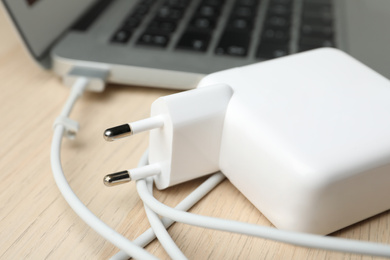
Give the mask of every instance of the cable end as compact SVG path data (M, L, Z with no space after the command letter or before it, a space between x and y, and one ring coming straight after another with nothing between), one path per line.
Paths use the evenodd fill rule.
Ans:
M127 137L132 135L133 134L129 124L125 124L121 125L107 129L104 131L103 136L105 140L111 142L121 138Z
M131 178L129 173L126 169L126 171L123 171L115 173L110 174L105 176L103 180L104 184L109 187L118 185L126 183L131 181Z

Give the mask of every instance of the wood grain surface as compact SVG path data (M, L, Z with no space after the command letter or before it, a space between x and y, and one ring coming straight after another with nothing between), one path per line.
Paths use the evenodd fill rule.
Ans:
M62 85L59 78L48 71L44 71L30 60L1 10L0 18L0 167L0 259L106 259L118 252L117 248L102 238L79 219L62 197L52 177L49 159L49 153L52 134L52 125L67 97L70 90ZM147 145L147 133L112 143L105 142L102 137L103 130L111 126L144 118L149 115L150 105L157 97L173 93L171 90L151 89L126 86L110 85L103 94L86 93L76 106L71 117L81 123L81 129L75 141L63 140L62 157L65 174L75 192L88 208L109 225L130 239L134 239L149 227L141 202L137 195L134 184L108 188L101 183L105 174L124 169L135 167ZM257 238L194 227L178 223L169 228L169 232L180 248L191 259L374 259L370 257L303 248ZM190 211L194 213L238 220L272 227L269 221L234 188L229 181L225 180ZM390 213L386 212L333 234L334 236L389 243ZM156 198L173 207L205 179L201 179L156 192ZM169 258L158 242L154 241L146 248L161 259Z

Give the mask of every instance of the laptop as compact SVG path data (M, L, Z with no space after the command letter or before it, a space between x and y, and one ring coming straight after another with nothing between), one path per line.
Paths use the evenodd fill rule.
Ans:
M192 89L204 75L217 71L280 57L299 52L321 47L335 47L345 51L390 79L390 0L384 0L65 0L2 0L3 6L17 29L29 53L43 67L52 70L60 76L64 75L74 66L98 68L106 68L110 70L108 81L114 83L177 89ZM284 76L275 71L275 77Z

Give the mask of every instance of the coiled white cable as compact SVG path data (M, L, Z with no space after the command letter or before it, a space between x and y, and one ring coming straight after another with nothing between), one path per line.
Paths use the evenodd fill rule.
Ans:
M220 178L209 178L193 191L174 208L181 211L187 211L203 198L207 194L217 186L221 182L226 178L221 173ZM136 245L145 246L155 239L156 237L152 229L150 228L133 241ZM110 260L126 260L130 257L124 251L120 251L115 255L110 258ZM138 164L138 167L145 166L148 162L148 152L146 151L141 158ZM170 227L175 221L171 219L163 217L161 221L166 228Z
M273 240L299 246L344 252L377 256L390 257L390 245L346 239L296 232L279 230L275 228L266 227L252 224L229 220L199 215L182 211L166 206L154 198L149 192L145 180L137 180L137 190L143 202L151 208L155 212L160 215L174 220L180 222L195 226L218 230L225 231ZM224 178L223 173L217 173L210 177L207 181L218 181Z
M58 122L55 126L51 149L51 162L53 175L57 185L63 196L74 211L86 223L98 233L113 244L122 250L127 254L139 259L158 259L142 248L136 245L118 233L107 225L92 213L79 199L75 193L74 193L66 179L63 172L60 155L62 138L66 130L66 126ZM78 78L72 88L71 93L61 113L60 117L67 118L69 115L76 101L81 96L89 81L85 78Z
M167 231L165 227L156 213L149 208L145 203L144 205L145 211L150 224L152 228L160 243L171 258L177 260L186 260L186 257L178 247L175 243L172 238ZM153 188L153 178L149 177L146 181L148 188L150 194L152 194Z

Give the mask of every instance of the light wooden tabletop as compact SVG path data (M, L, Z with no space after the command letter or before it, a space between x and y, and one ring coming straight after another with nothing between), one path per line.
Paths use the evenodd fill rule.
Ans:
M102 238L85 224L71 209L62 197L52 177L49 159L49 154L53 123L69 93L69 89L63 86L58 77L36 66L26 54L2 12L0 12L0 130L0 259L106 259L118 252L117 248ZM141 134L125 140L109 143L103 141L102 132L108 127L148 117L150 105L157 97L173 93L174 91L124 86L109 85L104 94L86 93L70 116L81 123L81 129L75 141L64 140L62 151L63 166L66 176L75 192L88 208L109 225L130 239L134 239L149 227L141 202L137 195L134 183L110 188L103 186L102 179L105 174L116 171L135 167L147 145L147 134ZM178 223L169 228L169 232L180 248L191 259L373 259L369 257L302 248L246 236L194 227ZM243 221L266 226L272 226L268 220L226 180L190 210L194 213ZM390 213L386 212L333 234L334 236L381 242L390 244ZM173 207L190 192L201 183L201 179L156 192L157 199ZM158 242L154 241L146 249L162 259L169 258Z

